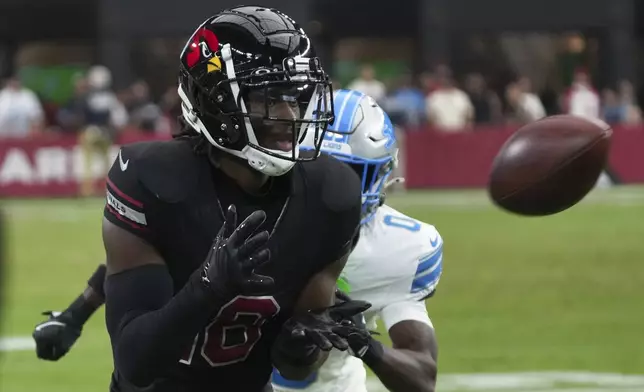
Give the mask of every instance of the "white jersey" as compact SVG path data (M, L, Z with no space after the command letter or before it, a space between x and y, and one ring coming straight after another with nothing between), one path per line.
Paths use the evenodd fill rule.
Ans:
M388 206L384 205L378 209L372 221L362 227L359 242L351 254L341 276L350 286L349 294L352 299L368 301L372 306L365 314L368 328L374 329L379 316L388 330L397 323L406 320L415 320L433 327L427 312L423 299L433 293L439 281L442 270L442 255L443 241L437 230L432 226L408 217ZM273 374L273 387L276 392L306 391L311 392L366 392L366 372L362 361L346 353L333 350L328 359L318 372L305 381L292 381L283 379L275 370Z

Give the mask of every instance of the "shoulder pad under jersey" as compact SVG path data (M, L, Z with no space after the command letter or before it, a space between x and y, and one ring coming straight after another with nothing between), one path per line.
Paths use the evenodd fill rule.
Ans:
M433 295L442 274L443 266L443 239L435 227L407 216L386 205L379 208L377 217L382 229L381 234L383 238L378 238L378 244L384 247L381 253L394 252L389 259L396 260L397 270L404 275L400 282L406 282L395 290L391 289L392 300L396 297L400 300L407 299L422 300Z
M321 197L321 201L325 209L329 212L336 213L340 213L352 210L361 206L361 184L360 179L355 171L346 164L326 154L323 154L314 161L303 163L302 167L305 171L307 184L311 192L317 192Z
M423 227L423 233L427 234L424 244L421 251L416 259L417 263L415 272L410 292L413 299L422 300L433 296L442 275L443 267L443 239L434 226L426 224Z
M325 254L319 256L329 263L335 261L340 257L346 254L354 244L353 242L359 229L361 210L361 185L358 175L346 164L330 156L322 155L314 161L304 162L298 166L302 168L307 197L311 203L310 207L315 214L321 228L320 234L325 240Z
M208 164L205 158L198 156L194 151L192 143L188 140L182 139L178 140L146 142L129 145L124 150L124 156L132 160L130 164L136 172L140 182L146 189L161 201L169 203L175 203L184 200L190 195L197 190L200 177L204 172L203 167Z

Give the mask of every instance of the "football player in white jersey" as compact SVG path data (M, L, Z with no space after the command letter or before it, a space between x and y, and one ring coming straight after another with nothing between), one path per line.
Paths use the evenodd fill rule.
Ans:
M318 372L304 381L288 381L275 370L272 381L275 392L366 392L366 372L363 364L368 366L391 392L434 391L437 372L437 344L432 324L423 301L434 294L442 272L443 241L435 227L407 216L384 204L384 193L391 173L397 162L397 149L393 126L388 116L370 97L352 90L339 90L334 93L335 121L326 135L322 150L352 166L363 179L363 216L360 238L347 263L337 286L354 299L365 300L374 305L365 313L366 327L374 330L377 318L381 319L393 343L393 348L385 346L375 340L350 344L354 355L334 350Z

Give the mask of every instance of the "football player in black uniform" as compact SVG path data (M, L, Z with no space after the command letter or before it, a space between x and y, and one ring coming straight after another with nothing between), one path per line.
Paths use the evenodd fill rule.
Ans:
M107 258L105 283L106 323L111 338L115 365L111 391L270 391L269 380L273 363L285 378L303 379L321 364L330 348L348 349L347 338L368 333L346 321L370 305L353 300L333 307L335 284L358 233L361 209L360 180L348 166L328 156L316 159L326 126L334 119L329 80L314 53L311 41L291 18L273 9L245 6L224 11L205 21L191 37L181 55L179 92L187 133L173 141L139 143L123 147L108 175L107 200L102 229ZM317 147L312 155L301 156L298 147L306 132L313 132ZM90 316L93 306L81 306L79 321ZM93 289L77 301L85 302L102 289Z

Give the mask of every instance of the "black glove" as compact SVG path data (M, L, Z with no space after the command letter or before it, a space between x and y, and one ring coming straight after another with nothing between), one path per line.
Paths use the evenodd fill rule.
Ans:
M359 312L348 318L348 320L355 326L361 328L366 329L366 323L363 312ZM345 303L353 301L348 295L342 291L337 288L335 292L336 301L336 305ZM342 319L343 314L336 314L340 319L336 321L340 323L347 319Z
M235 205L230 205L226 213L225 221L216 237L212 248L207 256L202 273L202 279L215 293L219 298L224 299L232 298L238 294L253 295L261 295L271 292L274 282L271 277L255 274L254 269L270 260L270 250L266 247L269 237L268 231L264 231L254 234L266 219L265 211L255 211L237 227L237 215Z
M345 312L335 314L341 318L335 320L341 324L354 326L354 328L346 331L350 333L341 336L347 341L349 348L349 353L356 357L362 359L369 367L379 362L384 354L384 346L371 336L379 333L367 329L365 320L362 312L353 315L349 312ZM339 290L336 290L336 307L341 308L344 306L351 306L352 303L359 302L351 300L348 295Z
M47 311L49 312L43 312L43 315L49 316L48 320L37 325L34 330L33 335L36 345L36 351L38 358L52 361L56 361L64 356L74 344L81 334L82 326L76 324L68 313L64 313Z
M316 362L319 350L329 351L333 348L343 351L350 349L346 337L356 333L360 334L362 329L354 326L350 323L341 321L363 312L371 306L368 302L360 301L352 301L315 311L311 311L305 314L291 317L284 325L273 346L273 358L276 363L285 358L289 363L298 363L306 366Z

